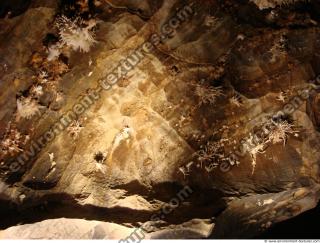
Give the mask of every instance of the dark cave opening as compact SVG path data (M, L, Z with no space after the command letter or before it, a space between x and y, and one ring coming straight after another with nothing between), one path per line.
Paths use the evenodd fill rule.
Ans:
M301 214L291 219L279 223L272 227L262 234L257 238L268 239L320 239L319 223L318 223L320 215L320 203L319 205L315 208Z

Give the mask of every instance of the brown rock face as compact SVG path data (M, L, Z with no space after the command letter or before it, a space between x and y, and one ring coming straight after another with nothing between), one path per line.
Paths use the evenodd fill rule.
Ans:
M149 239L220 238L247 238L258 237L278 224L292 219L317 206L320 195L320 176L319 172L320 150L319 130L320 124L320 95L319 91L320 53L319 5L317 1L297 1L284 5L279 1L240 1L120 0L96 0L52 1L33 0L29 1L0 1L0 201L1 227L0 238L49 239L127 239L131 236Z
M318 94L316 94L312 96L307 104L307 111L310 118L314 125L317 129L319 132L320 126L320 95Z

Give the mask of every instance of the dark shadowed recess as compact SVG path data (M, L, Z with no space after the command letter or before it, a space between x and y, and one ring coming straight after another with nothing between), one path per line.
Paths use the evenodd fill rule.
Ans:
M271 228L267 231L261 235L256 238L269 239L319 239L320 237L319 223L320 215L320 203L316 208L308 211L296 217L280 223Z
M31 4L31 0L1 0L0 3L0 18L9 17L14 17L20 15L26 11L30 5Z
M77 199L81 199L79 196L76 200L77 194L72 196L64 193L55 193L55 194L40 196L40 194L31 198L27 198L22 202L11 202L8 198L0 196L0 230L20 224L26 224L38 222L49 219L62 218L77 218L118 223L118 224L129 223L135 226L139 226L137 222L145 222L150 220L153 215L157 216L161 214L161 210L152 211L146 210L138 210L122 207L105 208L91 205L82 205L78 203ZM133 190L130 193L142 195L150 201L157 200L162 200L169 203L172 198L179 198L179 194L183 195L181 200L183 201L178 208L169 214L165 214L165 219L168 224L181 224L195 218L206 219L211 216L220 214L226 207L225 201L221 200L221 195L216 190L199 190L199 188L192 188L190 194L181 194L182 187L181 185L169 183L159 184L153 187L153 191L148 191L136 182L132 182L113 189ZM43 185L41 185L39 189L41 190Z

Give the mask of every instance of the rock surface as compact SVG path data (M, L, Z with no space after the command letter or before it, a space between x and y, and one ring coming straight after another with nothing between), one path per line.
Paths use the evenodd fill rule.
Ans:
M121 238L148 221L154 225L147 238L188 238L186 231L191 232L189 238L248 238L257 236L275 224L294 217L316 206L320 197L319 180L320 143L319 138L319 88L310 82L320 73L320 30L316 13L320 11L316 1L277 6L261 10L251 1L189 1L193 9L170 35L161 42L109 90L104 90L88 109L76 118L76 122L57 134L34 153L29 149L65 114L91 91L120 63L155 33L163 34L163 28L185 4L180 0L148 1L94 1L87 6L87 1L77 1L76 7L54 1L33 0L27 8L8 16L9 9L14 12L14 5L1 5L0 24L0 134L1 142L0 173L3 184L0 194L0 213L5 220L1 223L1 238L72 239ZM72 15L75 8L83 18L95 17L98 21L94 30L96 42L86 54L66 48L56 61L47 60L49 49L58 41L59 33L54 24L58 15ZM254 155L247 152L226 164L228 156L263 125L264 121L288 105L293 103L293 112L281 118L293 125L293 131L280 142L267 144ZM217 142L223 151L218 153L223 162L197 160L194 155L209 142ZM39 111L29 119L19 117L16 101L32 96L40 106ZM203 87L221 88L222 94L214 98L213 104L204 103L198 92ZM20 154L27 151L32 154L18 169L15 163ZM169 213L162 213L174 198L179 205ZM178 197L185 186L191 188L192 193ZM37 97L33 90L39 84L43 93ZM313 92L305 98L301 91L307 89ZM306 5L303 11L299 11L300 4Z
M5 239L29 239L33 240L38 239L106 239L118 239L122 237L126 237L126 235L130 235L133 231L128 228L111 223L102 222L94 221L87 221L79 219L67 219L63 218L59 219L46 220L38 223L32 224L28 224L20 226L15 226L8 229L0 233L0 238Z

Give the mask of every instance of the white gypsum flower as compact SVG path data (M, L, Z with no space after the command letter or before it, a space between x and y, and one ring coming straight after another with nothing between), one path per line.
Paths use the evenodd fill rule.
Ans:
M5 140L1 142L2 150L6 155L8 153L12 155L14 154L17 153L24 151L19 147L19 141L13 140L9 138L5 139Z
M60 45L58 44L54 45L53 45L48 48L48 55L47 60L49 61L53 61L57 59L60 55Z
M39 98L40 97L43 95L43 87L40 85L39 85L32 87L31 92L31 93L35 95L35 97Z
M278 95L276 99L276 100L280 101L284 103L286 101L287 97L286 93L282 91L281 91Z
M38 80L39 78L40 83L47 83L48 81L49 74L45 71L40 71L38 75Z
M199 100L199 105L208 105L206 104L213 105L216 101L217 97L223 95L221 88L222 87L215 87L206 85L196 84L195 87L195 93Z
M274 144L281 142L282 142L285 147L285 145L286 141L289 133L290 134L291 134L295 132L293 129L293 125L288 123L287 121L280 121L278 122L273 122L275 126L271 131L269 134L268 141L272 142Z
M3 138L0 144L1 146L0 150L6 155L10 154L12 156L16 155L18 153L23 151L22 149L29 139L29 135L24 135L19 132L16 127L11 125L11 121L7 127Z
M261 154L265 152L267 141L261 140L256 140L254 136L251 133L250 136L249 136L244 144L245 151L247 151L248 152L250 156L252 161L251 160L252 169L252 173L253 175L255 170L257 159L257 154Z
M53 169L56 165L56 163L54 157L54 153L48 153L51 165L50 169Z
M231 104L237 107L241 107L243 105L241 101L240 97L236 96L234 96L230 98L229 101Z
M79 121L73 121L67 129L67 131L69 134L73 139L77 139L79 135L79 134L83 128L83 127L80 123Z
M252 159L252 174L254 173L256 165L257 155L259 153L261 154L265 152L265 144L263 143L259 144L258 144L250 149L249 153Z
M64 16L61 16L57 21L57 25L59 29L59 33L62 43L62 44L66 45L70 47L75 51L79 50L81 52L88 52L93 45L97 42L94 38L94 33L90 30L96 25L96 21L93 20L89 21L89 23L87 27L83 27L81 26L83 22L80 18L78 18L73 21Z
M17 100L17 117L18 119L23 118L29 119L40 112L40 105L34 100L29 97L25 98L23 97Z

